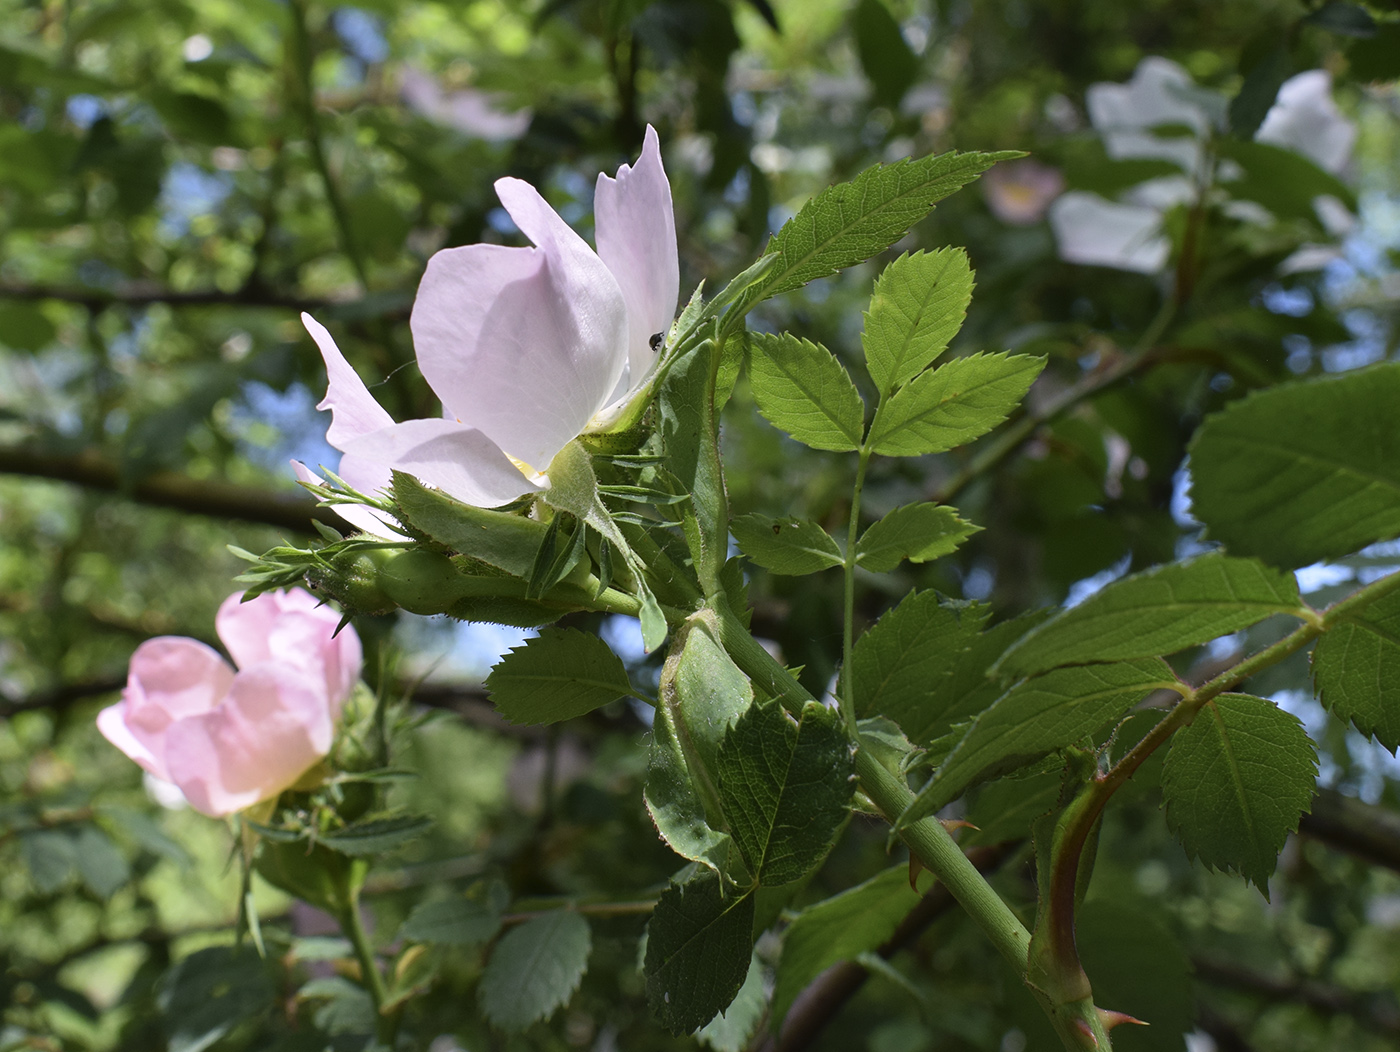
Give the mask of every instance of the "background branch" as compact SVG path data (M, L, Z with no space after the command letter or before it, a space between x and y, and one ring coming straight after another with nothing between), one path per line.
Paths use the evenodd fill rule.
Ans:
M194 513L220 519L234 519L302 533L314 533L313 519L338 527L344 525L331 509L318 507L313 499L293 492L284 493L217 480L196 479L174 472L158 472L132 482L124 479L117 463L92 449L75 454L52 454L24 446L0 446L0 473L58 480L117 494L140 503Z
M1302 814L1299 827L1300 833L1364 860L1400 872L1400 816L1386 808L1368 804L1330 789L1320 789L1312 804L1311 813Z
M341 301L320 297L288 295L255 285L250 285L232 292L213 289L178 291L152 284L135 284L119 288L73 287L40 284L39 285L0 284L0 299L28 301L54 300L82 305L94 311L115 305L139 307L160 304L176 306L235 306L262 307L302 311L312 311L344 305Z

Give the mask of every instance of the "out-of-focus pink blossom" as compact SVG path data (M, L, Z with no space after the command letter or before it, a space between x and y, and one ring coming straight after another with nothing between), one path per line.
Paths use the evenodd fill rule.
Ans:
M408 106L432 120L484 140L498 142L518 139L529 127L532 115L529 109L511 112L500 109L494 95L471 87L446 92L433 76L419 69L407 68L403 71L400 87L401 96Z
M331 749L335 720L358 679L362 663L361 642L351 626L335 634L340 617L306 591L297 589L281 593L265 593L244 604L237 593L220 605L215 627L238 670L208 645L187 637L159 637L142 642L133 655L123 699L99 713L97 726L108 739L152 775L176 785L195 809L212 816L228 815L276 795L293 784Z
M1043 218L1050 203L1065 190L1065 181L1059 170L1029 158L994 166L980 181L989 208L998 219L1011 225L1021 226L1034 224Z
M394 422L347 363L328 332L308 315L301 316L326 361L329 384L319 408L333 411L327 441L344 453L338 472L347 483L368 494L389 484L391 470L401 470L473 506L494 507L549 486L548 467L560 450L585 430L603 428L617 419L650 375L657 358L657 338L669 331L679 296L679 268L671 195L655 131L648 126L640 159L611 177L600 173L594 195L597 252L575 233L532 186L516 178L502 178L494 184L504 208L534 248L479 244L440 251L430 259L413 307L411 325L419 368L444 406L444 417ZM366 509L336 507L346 519L374 533L384 530ZM305 467L297 468L304 481L315 478Z

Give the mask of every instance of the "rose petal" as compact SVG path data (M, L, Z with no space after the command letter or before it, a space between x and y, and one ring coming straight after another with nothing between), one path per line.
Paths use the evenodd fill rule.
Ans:
M483 433L502 450L542 472L562 447L577 436L613 391L627 363L627 309L617 282L606 266L529 185L513 178L496 182L498 195L520 229L539 247L532 249L476 244L437 252L429 261L414 304L411 323L420 369L452 418Z
M338 718L345 702L353 691L360 677L363 665L363 650L361 641L352 626L347 625L326 644L324 655L327 688L332 718Z
M352 526L364 533L390 540L402 539L403 534L399 531L397 523L386 514L363 505L353 504L339 504L331 506L334 512ZM299 461L292 460L291 464L298 480L315 485L324 485L326 481ZM354 458L343 457L337 474L348 483L363 492L373 492L378 486L367 489L358 482L354 482L344 474L347 459L354 465ZM384 473L387 482L388 474L386 469Z
M168 775L163 760L131 732L126 723L128 704L124 701L120 701L100 711L96 720L99 731L114 745L151 775L168 781Z
M225 816L275 795L294 784L301 775L329 751L333 732L332 719L323 681L276 664L260 664L239 671L223 704L210 713L180 721L168 733L166 757L171 779L196 809L211 816Z
M216 632L239 670L273 658L269 645L269 637L282 611L276 593L262 593L245 603L242 599L243 593L235 593L224 600L217 611L215 620Z
M332 422L327 431L326 439L332 446L343 450L347 442L393 423L392 418L374 399L362 381L340 352L329 332L304 311L301 320L320 350L327 369L328 385L326 396L316 407L320 410L331 410Z
M616 278L626 304L629 324L628 350L630 366L629 387L635 387L646 377L657 357L650 344L652 335L669 331L679 299L679 265L672 196L662 162L657 132L648 124L641 156L634 166L621 165L615 178L599 173L594 200L598 254Z
M464 502L479 507L496 507L542 487L527 479L495 443L480 431L448 420L420 419L397 424L356 440L347 451L347 456L361 457L406 472Z
M127 682L119 715L127 731L153 763L148 769L164 777L167 732L175 721L209 712L220 703L232 683L234 672L218 652L203 643L185 637L156 637L142 643L132 655ZM103 733L125 752L127 747L104 728ZM106 716L104 721L109 729L116 716ZM141 759L128 750L128 755L139 763Z

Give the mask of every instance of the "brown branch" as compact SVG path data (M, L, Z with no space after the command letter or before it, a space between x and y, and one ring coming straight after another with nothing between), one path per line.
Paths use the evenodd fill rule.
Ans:
M1363 995L1337 986L1306 979L1278 979L1260 974L1227 962L1198 958L1193 960L1193 966L1198 980L1259 996L1266 1000L1290 1004L1301 1004L1327 1015L1348 1015L1369 1029L1385 1035L1400 1035L1400 1009L1392 997Z
M1313 801L1311 813L1302 815L1299 827L1300 833L1364 860L1400 872L1400 815L1386 808L1371 805L1329 789L1321 789Z
M24 446L0 446L0 474L12 474L69 482L98 490L116 493L136 502L224 519L235 519L302 533L314 533L313 519L337 527L344 525L330 508L319 508L311 498L294 493L283 493L216 480L195 479L175 472L158 472L128 484L115 462L92 449L75 454L48 453Z
M857 993L869 976L869 970L855 961L844 961L833 965L818 975L794 1000L783 1022L777 1038L768 1035L757 1045L756 1052L797 1052L812 1045L849 1000ZM888 959L912 943L936 920L957 904L942 883L938 883L919 901L900 923L889 939L875 951L881 958ZM967 853L968 859L982 872L996 869L1021 846L1019 841L971 849Z
M133 284L120 288L72 287L0 283L0 299L30 301L53 300L78 304L95 311L114 305L140 307L161 304L176 306L226 306L261 307L302 311L313 311L341 305L340 301L325 298L287 295L253 284L232 292L213 289L178 291L151 284Z
M0 719L8 719L16 713L44 708L62 708L71 703L121 690L125 683L125 676L99 679L85 682L61 685L20 698L0 694Z

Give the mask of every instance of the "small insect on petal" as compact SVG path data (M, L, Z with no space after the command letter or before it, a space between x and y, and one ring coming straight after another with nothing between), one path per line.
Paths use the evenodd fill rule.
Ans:
M654 353L659 350L664 340L664 332L658 332L649 337L649 345Z

